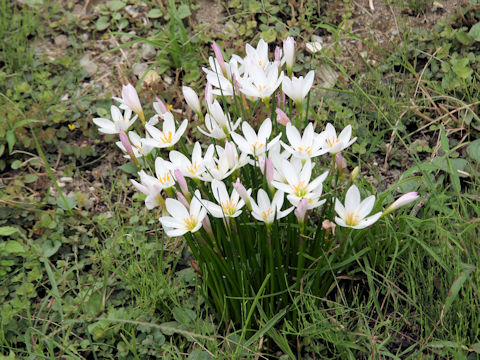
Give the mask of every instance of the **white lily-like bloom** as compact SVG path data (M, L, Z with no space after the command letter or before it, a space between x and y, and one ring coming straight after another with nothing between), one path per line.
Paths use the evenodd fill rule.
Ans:
M205 218L207 214L206 210L202 205L199 191L197 189L188 209L178 200L170 198L166 199L165 203L167 212L172 216L160 217L159 222L160 221L168 237L174 237L181 236L188 232L194 233L202 227L202 222Z
M247 122L243 122L242 125L243 136L237 134L232 132L231 135L234 142L235 142L242 152L257 157L264 154L272 146L277 143L281 136L281 134L268 143L267 142L271 134L272 130L272 124L270 118L266 118L263 122L259 129L258 135Z
M268 195L266 191L260 188L257 193L257 202L251 200L252 212L251 212L253 217L258 220L266 223L267 225L273 223L274 220L280 219L288 215L294 208L293 206L283 211L281 209L283 205L284 199L284 193L281 191L277 191L274 196L271 202Z
M211 181L215 179L220 181L226 178L239 168L247 164L249 160L248 155L242 152L239 157L235 144L227 141L224 148L218 145L215 147L217 155L217 157L212 158L206 165L206 171L202 175L201 179L205 181Z
M136 132L132 131L131 130L128 134L128 135L134 155L136 158L141 157L147 155L153 150L152 146L142 144L142 139ZM120 140L116 144L123 152L127 152L127 150ZM127 154L123 156L126 158L130 158L130 155Z
M236 79L240 79L243 72L238 65L243 64L243 61L239 56L233 55L229 63L225 63L226 77L224 74L218 61L214 57L209 57L209 62L211 69L203 68L202 69L207 75L207 81L216 89L212 91L213 94L221 96L233 96L234 92L233 83L233 75L235 75Z
M163 188L164 189L170 188L175 185L175 179L173 173L174 168L171 163L159 157L157 157L155 161L155 171L157 179Z
M314 78L314 71L312 70L307 73L306 77L301 76L298 78L292 75L292 78L284 77L282 83L282 89L285 94L290 98L297 103L302 102L305 98L310 90L312 86Z
M312 181L310 181L312 172L312 163L310 159L307 159L300 171L290 162L287 160L283 160L281 165L282 169L281 171L287 183L276 181L277 180L272 181L272 185L276 188L288 194L287 198L293 206L297 206L302 199L307 199L308 203L308 209L313 209L323 204L326 200L320 200L323 188L323 182L326 178L328 174L328 170L319 176Z
M212 143L207 149L203 158L202 155L202 151L200 143L196 142L193 149L192 154L191 160L181 153L177 151L170 151L169 156L170 160L173 165L173 168L178 169L182 172L183 176L188 177L200 179L202 174L205 170L205 165L211 162L213 156L214 148Z
M142 170L138 172L141 183L139 183L135 180L131 179L131 183L141 192L146 195L145 203L146 207L150 210L162 204L163 200L161 193L163 187L161 183L154 177L147 174Z
M260 39L257 45L256 49L249 44L246 44L246 56L243 61L249 66L253 64L263 69L270 63L268 57L268 44L262 39Z
M242 119L240 117L234 124L230 123L226 129L224 127L222 128L210 114L205 114L205 125L206 131L201 128L202 127L197 126L197 129L203 134L209 137L220 140L225 139L229 133L236 130L240 124Z
M185 119L176 132L174 119L172 113L165 113L164 115L163 130L161 131L155 127L151 125L147 124L146 129L151 137L143 140L143 144L151 146L157 148L166 148L171 147L177 143L185 131L188 123L188 120Z
M107 134L117 134L121 131L127 131L130 126L137 120L137 114L131 119L132 113L132 109L126 108L123 116L118 106L112 105L110 111L111 109L111 114L112 120L107 119L103 118L94 118L93 121L99 128L99 132Z
M249 77L238 80L241 85L240 91L251 99L264 99L269 98L282 82L284 76L283 72L278 73L278 66L275 64L269 64L263 69L259 66L255 64L246 64Z
M120 108L125 109L130 109L138 115L144 122L144 116L143 109L140 102L136 89L130 83L122 86L122 98L113 97L113 99L121 103Z
M185 100L187 104L194 112L199 113L201 112L201 108L200 103L198 96L195 91L191 88L187 86L182 86L182 90Z
M355 142L357 138L351 139L352 129L351 125L349 125L342 130L342 131L337 138L335 128L329 123L327 123L325 130L318 135L318 140L321 144L323 149L332 154L335 154L343 150Z
M335 219L336 224L343 227L348 227L356 229L362 229L371 225L377 221L381 216L383 212L379 212L371 216L366 217L373 209L375 201L375 196L371 195L362 201L359 190L354 184L347 191L345 199L345 205L344 207L338 199L335 200L335 210L338 216Z
M232 217L238 217L242 212L241 208L245 205L245 201L241 199L239 193L234 189L230 196L228 193L225 184L221 181L213 179L211 186L213 195L218 204L212 202L204 199L204 205L207 209L209 213L213 216L217 218ZM251 189L247 191L248 195L251 193Z
M318 139L319 134L315 133L313 128L313 124L309 123L305 129L302 136L298 130L294 125L290 124L286 124L286 135L290 145L286 144L282 140L281 143L287 152L298 158L303 159L311 158L325 154L328 150L322 148L322 143Z

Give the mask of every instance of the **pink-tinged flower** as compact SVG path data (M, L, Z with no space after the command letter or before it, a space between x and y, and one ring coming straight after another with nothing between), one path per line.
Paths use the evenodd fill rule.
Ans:
M137 118L136 114L131 120L132 110L127 108L125 110L123 115L118 107L112 104L111 109L111 114L112 120L107 119L103 118L94 118L93 121L99 128L99 132L106 134L117 134L121 131L127 131L130 126L134 123Z
M132 158L135 157L133 153L133 150L127 135L126 135L124 131L120 131L119 135L120 139L120 140L126 151Z
M232 183L232 184L234 188L251 211L251 207L252 208L250 195L251 191L251 189L247 190L242 183L241 183L239 178L237 178L236 182Z
M172 216L164 216L159 219L168 237L173 237L181 236L188 232L194 233L202 227L202 223L207 214L206 210L202 205L200 200L200 194L197 189L195 196L192 200L188 209L178 200L169 198L165 200L167 212Z
M151 125L146 124L146 129L149 134L152 138L144 139L143 143L150 146L157 148L167 148L171 147L177 143L185 131L188 123L189 122L185 119L180 126L176 132L173 116L171 113L166 113L164 116L163 129L162 131Z
M299 201L295 210L294 213L297 218L297 219L300 224L304 224L306 212L308 209L308 201L307 199L303 199Z
M343 227L348 227L356 229L363 229L375 223L381 216L383 212L379 212L371 216L366 217L373 209L375 201L375 196L372 195L361 201L360 193L356 185L352 185L347 191L345 199L345 205L344 207L338 199L335 200L335 210L338 216L335 219L336 224Z
M321 145L323 149L332 154L335 154L343 150L355 142L357 138L351 139L352 129L351 125L349 125L342 130L342 131L337 138L335 128L329 123L327 123L326 128L323 132L318 135L318 141Z
M128 108L130 109L138 115L143 123L145 123L145 119L142 107L135 87L129 83L129 84L122 86L122 98L112 97L117 101L121 103L120 107L125 109Z
M276 94L277 106L280 107L285 108L286 101L286 97L284 92L282 91L278 91Z
M257 193L257 202L253 201L253 199L251 203L252 207L251 213L254 218L267 224L267 225L272 224L274 220L280 219L288 215L294 208L293 206L283 211L281 209L283 205L284 199L284 193L281 191L277 191L274 196L271 202L268 195L265 190L259 189Z
M174 176L183 194L185 194L185 196L189 196L190 195L185 177L183 175L182 171L179 169L175 169L174 172Z
M205 100L208 106L213 103L213 99L212 86L210 82L207 82L205 89Z
M283 49L285 62L287 66L287 69L291 70L295 62L295 42L293 38L294 37L288 37L287 39L283 41Z
M188 106L197 114L201 113L201 109L200 102L198 96L195 91L191 88L187 86L183 86L182 89L183 94Z
M266 180L268 185L271 185L274 177L274 168L273 164L272 159L268 158L265 161L265 174Z
M139 135L133 131L129 131L128 134L129 141L135 158L143 157L148 154L152 151L153 147L146 145L142 144L143 139ZM126 158L131 158L131 157L127 150L122 141L116 142L116 144L123 152L127 152L127 155L123 156Z
M184 205L187 210L190 208L190 205L188 201L184 195L182 193L177 191L176 193L178 201L179 201Z
M145 203L146 207L150 210L160 205L160 206L164 204L164 201L161 192L163 188L162 184L154 177L147 174L142 170L138 174L140 178L140 184L135 180L131 179L131 183L141 192L146 195Z
M244 60L245 64L249 65L253 64L263 69L270 64L268 57L268 44L261 38L257 45L256 49L251 46L250 44L246 44L246 56Z
M245 78L241 81L241 87L240 91L252 99L256 99L259 98L263 100L269 98L279 86L281 84L284 77L284 73L278 71L278 67L273 64L269 64L264 68L254 64L250 64L248 68L249 77Z
M329 232L332 232L333 235L335 235L336 224L335 223L330 221L327 219L322 222L322 228L326 230L328 235Z
M290 98L297 103L299 103L303 101L312 87L314 78L314 71L312 70L307 73L306 77L301 76L298 78L292 75L292 78L284 77L282 83L282 89L285 94Z
M291 122L289 118L280 108L276 108L277 122L285 126L289 124L291 124Z
M410 192L403 195L394 202L384 211L384 215L385 215L395 210L412 202L418 199L420 195L416 192Z
M227 76L227 71L224 60L223 55L220 49L216 43L215 40L212 44L212 48L214 52L215 56L216 59L221 69L224 76Z
M153 103L154 110L161 116L162 116L169 111L167 107L159 97L155 97L157 101Z

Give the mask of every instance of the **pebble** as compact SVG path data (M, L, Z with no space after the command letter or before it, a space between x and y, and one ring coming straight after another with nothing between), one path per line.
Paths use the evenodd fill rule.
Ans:
M90 76L94 75L97 71L98 70L98 66L92 61L89 59L89 55L88 54L86 55L80 59L80 65Z
M89 34L87 33L82 33L80 36L80 40L83 42L87 42L89 39Z
M156 51L155 47L150 44L146 43L143 43L142 46L142 57L147 60L150 59L154 58L156 55Z
M68 40L67 36L62 34L63 35L60 35L56 36L54 40L55 44L56 45L62 49L65 49L68 45Z
M144 63L134 63L132 67L133 72L137 77L141 77L148 67L148 64Z

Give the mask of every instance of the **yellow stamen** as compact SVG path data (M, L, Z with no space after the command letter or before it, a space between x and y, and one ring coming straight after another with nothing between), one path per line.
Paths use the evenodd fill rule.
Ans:
M292 185L295 191L295 195L300 198L305 196L307 192L306 186L304 185L304 181L300 181L297 186L293 185Z
M170 131L169 130L167 135L165 132L162 132L162 135L164 135L160 137L160 140L165 144L170 143L172 140L172 132Z
M359 222L358 217L359 219L359 216L353 212L349 212L348 214L347 212L346 222L345 220L346 225L352 226L356 226Z
M197 226L198 222L197 218L192 214L189 218L185 218L183 219L186 226L188 230L192 230Z
M328 142L330 147L333 147L336 143L340 142L338 141L340 140L335 137L330 138L332 139L327 139Z
M298 151L307 153L309 156L311 153L311 148L312 147L308 146L304 148L302 147L298 147L298 149L297 147Z
M273 210L271 208L267 208L269 209L265 211L262 211L262 215L265 221L266 220L267 220L268 217L273 214Z
M158 179L162 185L163 185L168 182L171 182L171 177L169 172L166 173L165 172L163 176L158 176Z
M198 170L199 164L198 165L197 161L193 161L192 165L190 166L189 164L186 168L188 172L189 171L191 174L195 175Z
M221 205L223 210L226 215L232 215L235 213L236 207L237 204L232 199L222 202L221 201Z

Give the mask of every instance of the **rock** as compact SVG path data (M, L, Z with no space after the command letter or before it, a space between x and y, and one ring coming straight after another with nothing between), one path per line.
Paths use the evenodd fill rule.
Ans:
M133 72L137 77L141 77L148 67L148 64L144 63L134 63L132 67Z
M98 70L98 66L92 61L89 59L89 55L87 54L80 59L80 65L90 76L94 75L97 71Z
M87 33L82 33L80 36L80 40L83 42L87 42L89 39L89 34Z
M68 45L68 40L67 36L62 34L63 35L60 35L56 36L54 40L55 44L56 45L62 49L65 49Z
M142 46L142 58L146 59L147 60L154 58L156 55L156 51L155 47L150 44L146 43L143 43Z

